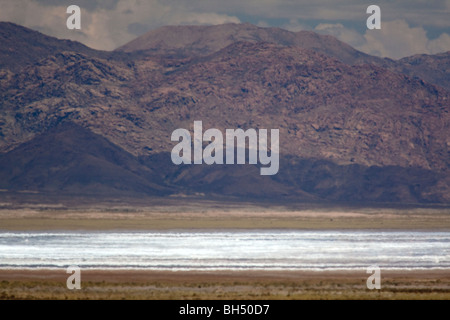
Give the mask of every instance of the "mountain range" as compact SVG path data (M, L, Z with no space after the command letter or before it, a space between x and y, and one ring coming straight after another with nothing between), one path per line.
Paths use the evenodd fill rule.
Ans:
M31 192L44 195L95 195L99 197L148 197L185 196L304 201L376 203L450 203L450 52L433 55L417 55L397 60L367 55L332 37L306 31L292 32L277 28L262 28L247 24L229 24L214 26L168 26L150 32L111 52L93 50L79 43L50 37L15 24L1 22L0 30L0 193ZM280 170L275 176L260 176L258 165L174 165L169 154L176 142L171 141L171 133L178 128L192 129L195 120L202 120L204 128L231 129L280 129Z

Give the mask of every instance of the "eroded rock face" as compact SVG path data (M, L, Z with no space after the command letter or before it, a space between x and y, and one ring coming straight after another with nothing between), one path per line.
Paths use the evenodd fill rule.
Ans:
M418 57L396 62L365 55L332 38L308 33L292 33L278 29L265 29L247 25L226 25L221 27L171 27L177 30L162 43L158 32L151 33L119 49L130 53L97 54L78 50L54 50L53 54L32 61L19 70L4 67L0 71L0 147L3 159L20 156L17 150L28 152L22 145L66 123L73 123L117 146L126 155L143 164L133 171L124 170L124 184L129 185L139 170L149 170L144 179L156 181L161 188L141 182L149 193L169 193L179 188L205 191L214 190L218 194L265 196L269 193L309 199L351 200L359 191L358 200L449 202L450 93L444 80L441 85L432 84L433 80L445 78L446 72L432 64L437 60L442 65L449 55ZM202 120L205 127L218 129L253 128L280 129L280 152L283 159L278 176L266 179L250 176L246 170L201 166L195 169L170 165L170 156L166 158L174 144L170 139L171 132L178 128L192 128L194 120ZM318 162L316 173L310 176L297 163L312 167ZM248 187L231 190L226 182L236 181ZM16 177L4 174L6 181L22 181ZM108 156L95 155L96 159L107 162ZM184 37L184 42L176 42L176 33ZM417 77L418 73L427 74L427 80ZM51 168L57 165L57 160L48 162ZM123 161L112 165L123 167ZM113 182L120 188L120 179ZM396 178L381 178L385 174ZM113 169L104 174L113 175Z

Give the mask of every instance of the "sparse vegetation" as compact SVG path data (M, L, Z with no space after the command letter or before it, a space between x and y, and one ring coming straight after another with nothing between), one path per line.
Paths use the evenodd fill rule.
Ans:
M415 272L403 275L398 273L386 276L390 279L384 282L381 290L368 290L365 285L365 274L320 273L302 272L282 274L277 274L261 272L251 275L247 273L211 274L204 274L188 272L173 272L118 271L117 273L109 271L96 271L86 275L87 280L82 282L82 290L67 290L65 284L64 272L61 272L61 277L44 277L49 275L49 271L18 271L19 277L13 280L0 281L0 299L147 299L284 299L395 299L450 299L450 274L443 272L439 273ZM437 286L434 277L440 277L441 283ZM6 275L11 278L13 275L10 270ZM0 278L5 277L2 273Z

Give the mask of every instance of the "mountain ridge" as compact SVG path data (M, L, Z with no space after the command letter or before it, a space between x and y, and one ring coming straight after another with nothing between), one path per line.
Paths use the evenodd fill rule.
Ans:
M11 190L29 189L60 193L98 192L102 196L113 195L163 196L182 193L188 194L223 195L227 197L276 198L296 199L300 201L350 201L449 203L450 186L449 91L446 86L433 84L434 79L447 79L449 53L432 56L415 56L399 62L373 58L374 63L349 63L337 58L340 49L326 55L329 46L317 49L260 41L233 41L226 46L205 56L195 52L205 44L199 42L191 49L187 38L187 54L148 51L104 53L95 51L72 52L73 47L62 46L34 56L17 70L0 64L0 138L1 188ZM261 178L256 166L175 166L170 161L170 152L175 143L169 137L177 127L191 130L194 120L202 120L205 128L217 128L223 132L229 128L280 129L281 164L279 174L271 178ZM217 28L242 29L241 36L251 31L277 34L283 31L244 25L227 25ZM59 149L52 141L65 141L70 148ZM20 45L20 32L15 44L23 51L27 44ZM182 26L191 34L194 28ZM52 176L44 172L61 172ZM55 151L49 153L46 143ZM296 35L286 31L288 38ZM428 80L418 77L421 72Z
M278 28L267 28L259 27L246 23L240 24L231 23L227 24L208 26L166 26L153 30L118 48L114 51L134 52L136 51L169 54L173 53L186 56L195 55L205 56L218 51L233 43L242 41L255 43L256 42L266 42L286 46L293 46L302 47L308 49L315 49L330 56L339 57L343 61L347 63L351 61L369 59L370 56L355 49L331 36L322 35L309 31L305 31L293 32ZM331 49L339 46L340 55L336 53Z

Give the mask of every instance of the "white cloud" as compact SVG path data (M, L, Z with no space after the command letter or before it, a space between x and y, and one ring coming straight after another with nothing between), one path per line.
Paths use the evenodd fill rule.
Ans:
M0 20L14 22L60 38L76 40L97 49L112 50L132 40L144 31L166 25L195 24L219 24L232 22L236 23L240 22L238 16L251 17L261 26L270 26L271 19L289 21L281 27L292 31L311 30L311 21L319 21L314 31L332 35L362 51L382 56L397 58L419 53L435 53L450 50L450 0L426 1L422 0L398 1L381 0L377 3L381 8L382 30L357 31L347 26L364 26L368 16L366 12L367 5L358 0L318 0L313 2L304 0L167 0L78 0L82 11L82 31L67 30L65 23L67 18L66 7L70 0L0 0ZM430 40L423 26L435 26L434 34L440 32L440 37Z
M86 43L95 48L99 48L110 50L114 49L134 39L136 36L128 31L128 26L133 23L139 23L145 26L149 29L167 25L200 24L220 24L232 22L236 23L240 22L238 18L224 14L219 14L212 12L200 13L188 11L184 11L177 7L164 4L156 0L147 1L131 0L120 0L115 10L97 10L92 13L92 25L88 26L89 30L90 42ZM99 39L99 35L104 37Z
M284 29L295 32L306 30L311 30L311 27L307 26L307 25L302 23L297 19L290 19L288 23L281 26Z
M367 30L364 36L366 43L356 48L367 53L396 59L420 53L429 54L433 54L444 51L450 50L450 38L448 34L444 33L437 39L433 40L428 39L426 31L421 27L410 27L406 21L402 20L396 20L388 22L382 22L380 30Z
M67 26L65 17L66 13L66 8L62 7L45 7L34 1L17 0L15 1L2 1L0 4L0 21L8 21L31 27L37 27L43 30L53 30Z
M306 30L311 30L311 27L308 26L304 24L300 23L298 19L290 19L288 24L283 25L282 28L283 28L290 31L296 32Z
M410 0L406 1L380 0L375 3L371 1L351 0L317 0L313 1L309 0L180 0L164 0L164 2L173 5L180 5L197 12L238 12L249 16L258 17L255 21L269 19L297 19L305 21L317 20L321 21L335 23L338 21L342 21L365 24L367 18L366 9L371 4L376 4L380 6L383 20L390 21L397 19L406 20L411 24L433 26L441 28L450 28L450 22L449 16L450 12L450 0Z
M341 23L335 24L321 23L315 27L314 31L319 33L331 35L344 42L354 47L360 46L364 44L365 42L363 35L352 29L344 27Z
M240 23L240 20L236 17L214 13L191 13L187 14L183 13L178 13L173 15L173 18L174 22L170 24L179 24L183 25L183 24L206 25L213 25L229 23Z
M340 40L349 44L359 50L369 54L384 57L388 57L396 59L421 53L428 54L433 54L450 50L450 36L446 33L441 34L437 39L430 40L427 35L426 31L421 27L410 27L406 21L402 20L396 20L392 21L382 21L381 30L367 30L363 36L354 30L345 27L341 24L327 24L323 23L316 26L314 30L320 33L334 36Z
M269 23L265 21L261 20L256 24L258 27L264 27L262 28L270 27Z
M450 35L446 33L440 35L437 39L431 40L428 41L427 47L430 53L434 54L442 52L450 51Z
M24 0L1 0L0 21L9 21L35 29L55 37L79 41L95 49L112 50L134 39L136 36L129 31L128 26L133 23L139 23L149 28L154 28L166 25L201 24L208 24L239 23L240 21L237 17L225 14L220 14L213 12L195 12L176 6L170 6L157 0L142 1L138 0L119 0L115 7L97 7L91 10L81 7L81 31L75 30L67 30L66 21L69 16L66 12L66 6L58 5L49 6L34 1Z

